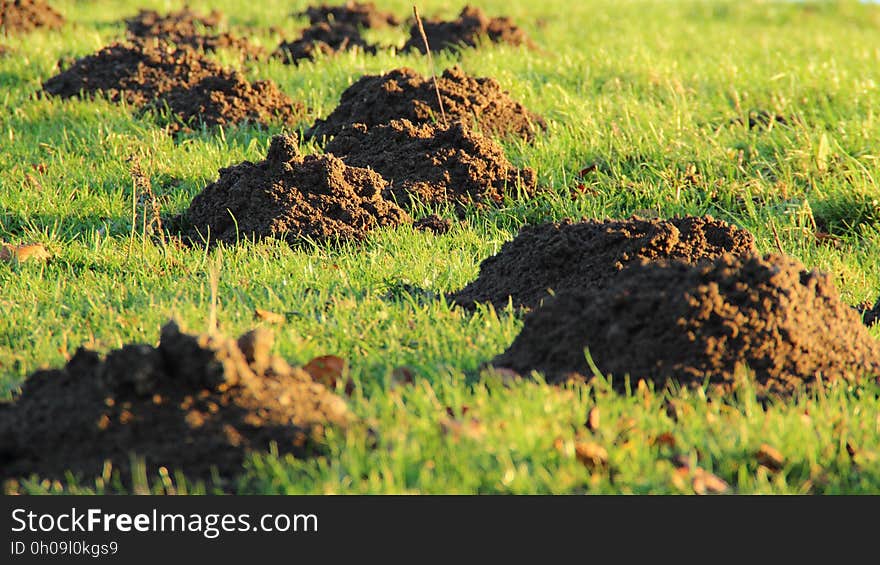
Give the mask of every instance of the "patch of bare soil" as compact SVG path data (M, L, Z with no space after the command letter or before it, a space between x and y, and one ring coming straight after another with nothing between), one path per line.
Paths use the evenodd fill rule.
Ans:
M322 22L313 25L303 31L300 38L289 42L282 42L279 46L274 55L289 64L297 64L303 60L312 60L319 56L331 56L348 50L358 50L370 54L376 54L377 47L367 43L356 26L346 23L332 23Z
M488 17L479 7L465 6L455 20L429 19L423 20L424 31L432 51L437 51L462 47L477 47L481 41L487 40L492 43L503 43L534 48L534 44L525 32L508 17ZM410 37L403 47L403 51L416 50L425 53L424 43L418 26L414 23L410 29Z
M12 35L30 32L38 28L53 29L59 29L65 24L65 18L47 3L41 0L0 0L0 34Z
M460 208L471 203L479 207L500 204L505 197L528 196L535 192L536 178L532 168L516 169L506 158L501 147L491 139L470 130L458 122L447 125L424 124L418 125L405 120L394 120L389 123L368 128L361 123L344 130L326 146L326 151L341 158L348 166L372 168L390 182L385 195L406 207L416 203L439 204L453 204Z
M307 17L312 25L323 23L340 23L365 28L373 29L399 25L400 21L391 13L378 10L373 2L363 3L359 2L349 1L341 5L331 5L309 6L304 11L293 15Z
M246 454L267 450L273 441L280 452L305 457L317 449L326 426L345 426L352 420L344 401L300 369L289 366L283 359L271 354L273 339L267 330L254 330L235 340L218 335L191 335L181 332L173 321L162 328L159 345L129 344L104 356L82 348L61 369L39 370L26 379L20 397L0 409L0 479L15 479L36 474L43 478L64 479L68 470L86 480L101 475L107 460L125 483L130 485L133 455L144 460L149 478L155 478L160 467L182 471L188 479L211 480L215 468L222 482L239 474Z
M626 266L644 259L655 261L673 259L694 263L717 258L725 253L752 254L756 252L754 238L749 232L708 216L700 217L688 216L669 220L649 220L636 217L625 220L585 220L524 226L514 239L504 244L498 253L482 261L478 278L449 297L453 302L467 308L473 308L479 303L490 303L497 309L504 308L510 301L514 307L532 309L553 294L586 288L598 289L613 285L618 275Z
M147 39L156 38L179 45L184 45L208 52L213 52L219 49L233 49L241 51L248 58L256 59L265 54L261 48L250 43L247 39L238 37L228 32L220 32L219 28L223 25L224 18L221 12L215 10L206 16L187 8L162 15L155 10L142 10L135 16L125 20L129 37Z
M789 395L800 387L839 381L855 382L868 375L880 375L880 343L871 337L856 313L839 299L839 293L827 275L806 270L800 262L780 255L746 256L723 255L711 262L694 265L677 261L660 263L644 261L622 271L611 285L600 289L589 286L559 294L526 317L523 330L507 351L493 360L493 366L509 368L524 374L536 369L554 382L576 375L592 375L583 350L587 349L600 372L613 375L616 387L623 388L623 376L651 380L661 388L670 382L699 387L706 381L726 392L741 386L745 367L753 371L753 383L760 395Z
M305 135L313 138L332 137L358 123L371 127L397 119L406 119L414 123L429 123L441 120L441 113L433 81L408 68L399 68L382 75L365 75L343 92L338 106L326 119L317 121ZM475 125L484 133L502 136L514 136L529 140L546 127L544 119L513 100L495 79L470 77L458 66L445 70L437 83L446 116L451 120L459 120Z
M410 219L399 207L383 198L382 193L387 187L386 181L376 172L349 166L333 155L300 156L295 138L284 135L274 136L266 160L256 163L246 162L220 170L219 180L207 186L192 202L186 214L187 221L191 224L190 237L195 240L210 237L211 241L234 243L241 238L279 237L296 244L306 238L319 242L364 239L371 229L408 223Z
M173 119L170 130L186 129L199 120L209 126L236 124L245 122L293 124L306 113L304 106L292 100L271 81L248 82L238 71L224 68L190 47L178 46L155 40L138 40L127 43L116 43L75 61L70 67L44 82L43 89L48 94L65 98L102 94L112 101L124 101L140 108L153 109L168 109Z

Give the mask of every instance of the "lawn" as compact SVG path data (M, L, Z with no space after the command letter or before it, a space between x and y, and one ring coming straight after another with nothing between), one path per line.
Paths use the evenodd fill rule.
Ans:
M464 311L441 298L476 278L479 264L527 223L582 217L613 218L709 214L752 231L761 253L782 250L811 268L829 272L848 305L877 300L880 286L880 7L852 2L480 1L490 15L510 15L535 40L538 50L498 45L433 55L438 70L459 63L470 75L495 77L514 98L549 120L549 130L532 144L507 140L504 147L513 164L536 169L541 195L468 214L440 237L406 227L375 231L365 243L334 246L263 241L209 249L164 245L145 234L135 207L129 157L137 156L168 218L183 211L221 167L263 158L275 129L242 127L169 136L154 119L105 100L65 101L39 96L41 82L57 72L56 61L84 56L125 35L121 20L141 8L178 9L178 2L65 0L53 4L71 22L60 31L0 38L12 51L0 59L0 241L44 244L52 259L0 265L0 395L11 400L26 376L41 367L57 367L82 343L104 352L130 342L156 343L160 326L173 317L190 330L206 330L212 310L212 279L217 279L216 316L220 330L233 336L266 322L254 318L255 308L283 314L286 322L274 326L277 353L296 365L328 353L347 359L354 389L347 401L362 425L328 433L322 456L301 460L269 453L250 457L233 491L242 493L680 493L707 490L696 476L676 470L682 458L725 482L734 493L880 493L880 386L869 383L763 403L747 392L723 400L696 390L653 390L633 383L628 394L610 391L601 378L589 385L549 386L538 379L506 382L480 368L512 342L523 322L514 309ZM350 53L293 66L275 60L242 62L228 51L216 55L222 62L242 68L250 79L269 78L321 118L334 108L342 91L360 76L406 66L429 74L430 63L420 55L381 51L376 55ZM234 29L249 28L254 41L270 49L307 23L289 15L308 2L221 0L189 3L196 10L221 9ZM80 478L59 482L33 477L19 486L25 492L115 492L122 489L120 477ZM171 472L171 477L133 476L135 492L213 492ZM421 14L454 16L464 3L419 2ZM415 383L399 387L391 377L396 367L411 367ZM370 31L373 38L401 45L403 30ZM749 117L763 112L785 120L748 128ZM411 2L380 2L403 17L411 12ZM599 414L599 426L585 426L589 411ZM584 446L604 454L584 458Z

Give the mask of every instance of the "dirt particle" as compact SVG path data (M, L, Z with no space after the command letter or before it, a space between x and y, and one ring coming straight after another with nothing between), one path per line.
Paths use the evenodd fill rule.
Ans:
M414 222L413 226L416 230L423 231L429 231L437 235L442 235L448 233L451 228L452 224L451 220L443 218L435 214L431 214Z
M375 54L377 50L376 46L367 43L356 26L345 23L332 23L321 22L306 28L298 39L280 44L274 55L289 64L297 64L303 60L312 60L320 56L331 56L348 50L357 50L370 54Z
M65 24L65 18L48 4L41 0L0 0L0 33L11 35L30 32L38 28L53 29L59 29Z
M628 265L641 259L653 260L676 259L692 262L715 258L724 253L753 253L755 249L754 238L749 232L708 216L699 217L688 216L669 220L647 220L636 217L626 220L588 220L577 222L571 220L523 227L513 240L504 244L499 253L482 261L478 278L450 296L455 303L471 309L478 303L492 303L496 309L504 308L510 300L516 308L535 308L551 294L582 288L603 288L612 284L618 273Z
M169 109L172 117L169 129L174 132L187 129L197 121L209 126L237 124L247 122L292 124L305 113L304 106L289 99L272 81L258 81L252 84L236 71L224 68L193 49L150 40L137 40L127 43L115 43L94 54L79 59L68 68L45 82L42 87L46 93L64 98L102 94L115 102L122 101L143 109Z
M866 307L857 309L859 313L862 317L863 321L866 326L872 326L880 322L880 300L879 298L873 307Z
M534 44L523 30L516 25L507 17L489 17L478 7L465 6L457 18L452 20L432 19L423 19L424 29L430 48L435 51L460 47L477 47L481 41L487 40L492 43L503 43L517 46L522 45L534 48ZM418 26L413 24L410 30L410 37L403 48L404 51L417 50L424 53L425 49Z
M450 203L460 207L471 203L480 207L499 204L507 197L515 197L520 193L527 196L535 192L536 177L532 168L516 169L506 158L500 146L490 139L468 129L462 123L417 125L405 120L395 120L389 123L368 128L362 124L357 124L336 136L326 147L327 152L338 156L350 166L369 167L382 175L390 184L385 195L406 207L418 202L439 205Z
M386 182L377 172L348 166L340 159L331 155L299 156L296 140L293 136L280 135L273 138L266 159L257 163L246 162L220 170L220 178L195 197L185 217L193 225L189 235L196 240L206 237L215 242L235 243L240 238L280 237L291 243L299 243L306 237L318 242L364 239L371 229L408 223L410 219L399 207L383 198L381 193L388 187Z
M273 441L281 452L303 457L316 447L326 425L346 426L351 420L344 401L314 381L306 373L279 361L270 367L256 363L271 345L271 338L264 333L247 334L253 356L241 352L236 341L216 335L191 335L183 332L172 322L162 329L160 345L131 344L102 356L81 347L63 368L38 371L26 379L20 397L0 410L0 435L5 439L0 458L0 478L9 479L37 474L43 478L64 479L68 470L84 478L99 476L108 460L127 485L131 479L131 453L144 458L149 476L155 476L159 468L179 469L190 479L210 480L214 466L223 480L239 475L244 458L248 452L266 450Z
M855 312L842 302L829 276L807 270L797 261L780 255L725 256L695 265L682 262L641 262L622 271L610 286L599 288L587 285L559 294L526 317L523 330L506 352L492 360L494 366L511 368L524 373L534 370L545 373L550 381L558 381L570 373L591 374L584 352L586 348L601 373L613 375L615 386L622 388L624 375L652 380L660 389L669 381L700 387L705 380L726 392L741 386L747 366L753 374L753 384L759 395L792 393L802 385L810 386L842 380L852 383L869 374L880 374L880 344L868 334Z
M323 23L341 23L354 26L373 29L399 25L400 21L391 13L378 10L373 2L364 3L349 1L342 5L328 6L330 5L309 6L304 11L293 15L307 17L312 25Z
M305 135L313 138L332 137L358 123L371 127L398 119L405 119L417 124L437 122L441 114L433 81L408 68L399 68L382 75L365 75L342 93L339 104L326 119L316 121ZM452 121L461 121L477 126L486 135L513 136L531 141L538 132L546 128L544 119L526 109L522 104L514 101L495 79L470 77L458 66L446 70L436 79L446 116Z

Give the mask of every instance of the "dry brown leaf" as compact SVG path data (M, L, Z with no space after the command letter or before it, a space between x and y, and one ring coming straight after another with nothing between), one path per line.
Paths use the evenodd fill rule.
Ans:
M784 456L779 450L766 443L761 445L755 455L755 457L759 464L762 465L772 471L777 471L781 470L784 464Z
M600 412L598 407L593 406L588 412L585 425L589 431L595 431L599 429L600 425Z
M27 260L45 260L50 258L51 256L42 244L26 244L18 245L0 244L0 261L5 261L10 263L17 262L23 262Z
M330 388L335 388L336 384L346 370L346 361L339 357L331 355L326 355L317 357L308 362L303 368L314 380Z
M608 461L608 454L606 449L597 443L591 442L579 442L575 444L575 455L578 461L590 470L605 467Z
M693 476L692 487L694 492L699 495L708 494L721 494L725 493L729 490L729 486L724 480L713 474L699 467L694 470Z
M286 317L282 314L277 313L265 310L258 308L254 308L254 314L255 318L266 322L270 324L282 324L286 321Z
M650 444L659 446L664 447L675 448L677 442L672 433L668 432L664 432L655 437L650 440Z

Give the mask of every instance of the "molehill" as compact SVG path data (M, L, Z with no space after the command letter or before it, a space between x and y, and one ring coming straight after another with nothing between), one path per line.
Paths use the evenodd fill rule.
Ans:
M513 240L505 243L497 254L486 259L481 264L478 278L450 296L450 300L463 307L473 308L479 303L489 303L499 310L511 302L515 308L533 309L552 294L584 288L603 288L614 284L615 278L626 266L641 259L651 260L676 259L692 263L718 257L724 253L751 254L756 251L754 239L749 232L708 216L698 217L688 216L668 220L649 220L636 217L625 220L599 220L571 221L524 226Z
M332 137L358 123L371 127L398 119L405 119L418 124L440 122L441 113L433 81L408 68L399 68L382 75L364 75L342 93L339 104L326 119L319 119L306 133L306 137ZM513 100L495 79L470 77L458 66L445 70L436 82L447 118L452 121L459 121L478 126L486 135L511 136L532 140L546 125L544 119Z
M334 155L300 156L295 138L280 134L272 139L266 159L257 163L246 162L220 170L220 178L195 197L185 215L191 225L190 236L194 239L208 238L212 241L234 243L240 238L280 237L291 243L298 243L307 238L317 241L361 240L374 228L399 225L410 221L406 213L393 203L384 199L381 194L387 187L386 181L375 171L348 166Z
M189 479L211 480L215 469L222 483L240 473L243 461L248 453L267 450L273 441L280 452L303 458L319 448L326 426L347 426L352 419L343 400L310 378L308 374L270 353L273 340L268 330L255 330L234 341L216 334L188 335L172 322L162 328L159 345L131 344L102 356L81 347L63 368L37 371L25 381L20 397L0 409L0 478L15 479L36 474L43 478L64 479L68 469L83 480L100 476L108 460L124 484L131 485L132 457L143 458L149 478L154 479L161 466L173 474L178 469Z
M658 263L645 261L621 271L612 285L602 288L587 286L557 295L526 317L522 331L507 351L494 359L491 364L526 374L535 369L555 383L572 375L592 375L584 352L586 348L601 373L614 376L614 385L623 389L623 376L653 381L660 388L671 382L687 386L701 386L705 381L728 392L741 385L746 366L752 372L753 384L759 395L788 395L802 387L837 381L855 382L864 376L880 374L880 344L872 338L854 310L843 303L829 276L806 270L800 262L782 255L744 256L724 255L711 262L694 265L677 261Z
M533 169L518 169L511 165L498 144L458 122L447 125L435 124L414 124L404 119L368 128L360 123L344 130L326 145L326 151L339 157L350 166L371 168L379 173L390 183L385 195L406 208L417 202L433 204L452 204L459 208L471 204L481 207L498 204L507 196L532 195L535 191L536 178Z

